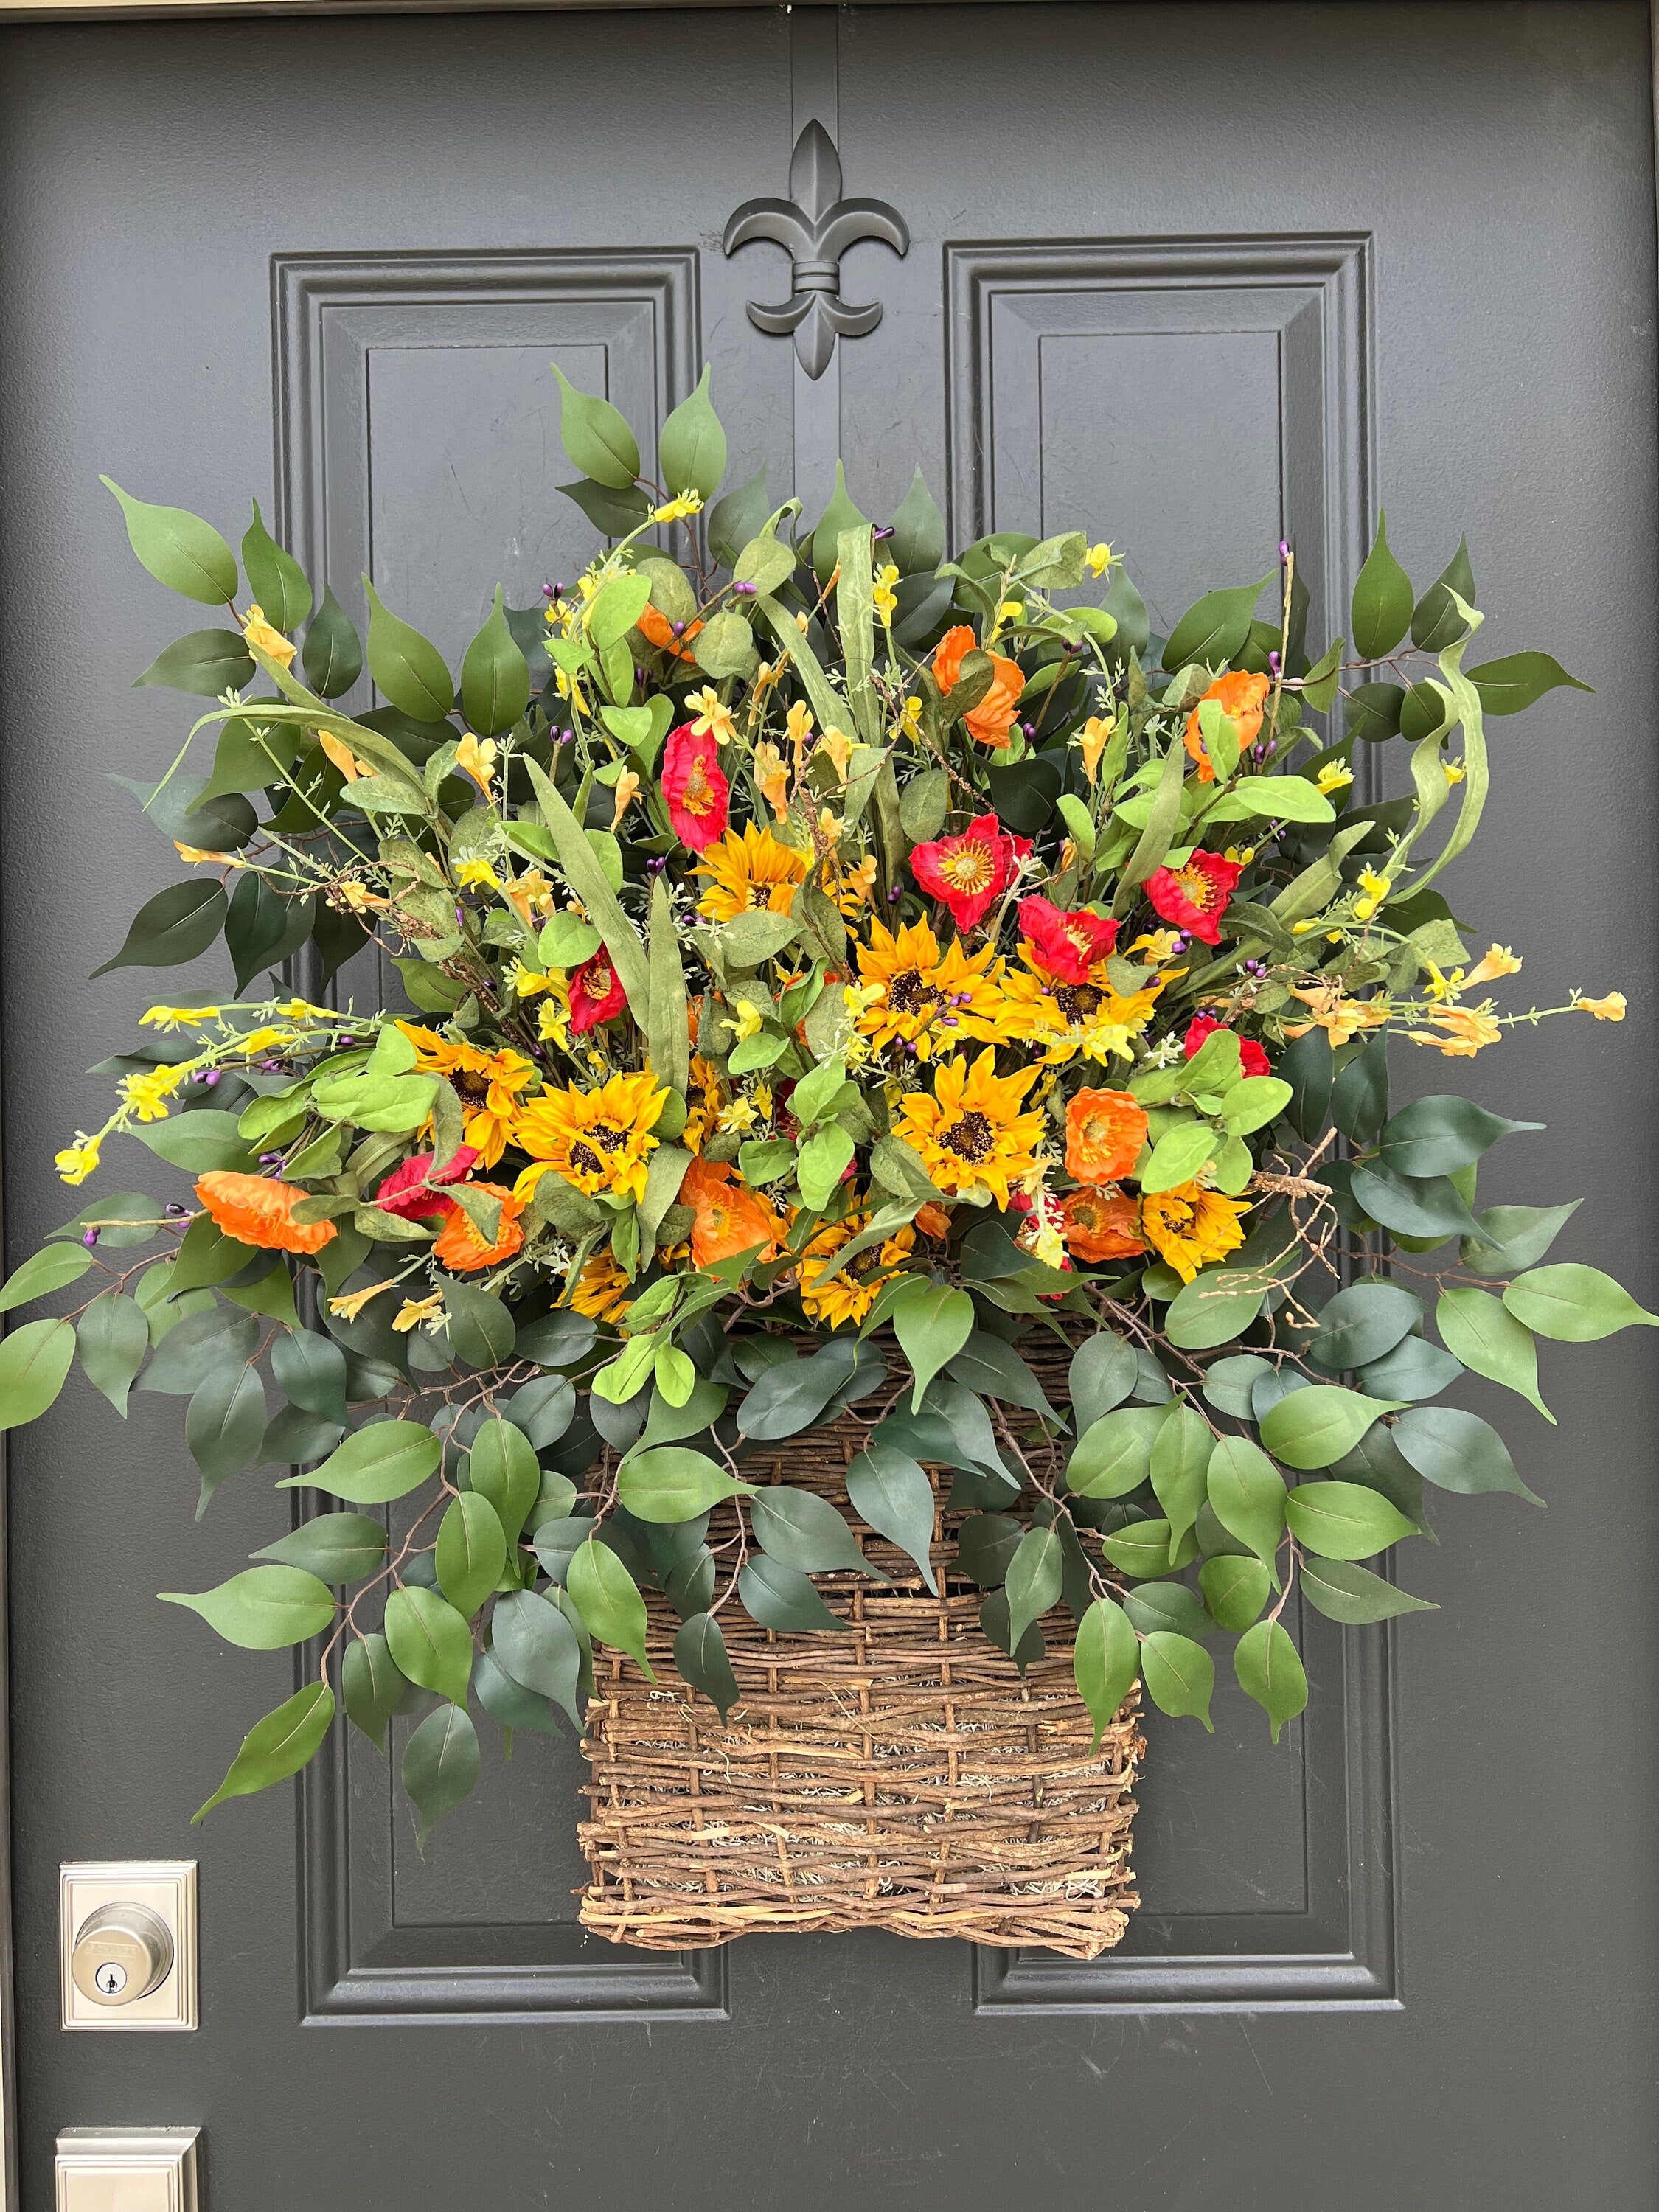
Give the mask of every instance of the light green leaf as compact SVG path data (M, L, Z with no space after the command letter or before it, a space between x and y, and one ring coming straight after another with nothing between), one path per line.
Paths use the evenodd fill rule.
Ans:
M1209 1711L1214 1680L1213 1660L1201 1644L1171 1632L1157 1632L1143 1639L1140 1654L1142 1675L1149 1695L1160 1710L1173 1717L1195 1717L1213 1734Z
M203 604L232 604L237 594L240 572L228 544L215 528L189 511L143 501L132 497L107 476L98 478L121 504L131 550L149 573L170 589Z
M633 1578L615 1552L590 1537L572 1553L565 1585L592 1637L629 1654L653 1684L657 1678L646 1656L647 1608Z
M1096 1725L1092 1749L1097 1748L1103 1734L1139 1674L1139 1642L1123 1609L1108 1597L1092 1601L1079 1626L1073 1651L1073 1669L1077 1687Z
M272 1565L246 1570L212 1589L200 1594L159 1593L161 1601L177 1604L199 1613L224 1639L247 1650L267 1650L288 1647L319 1634L332 1622L337 1608L333 1595L314 1574L292 1566Z
M500 1521L489 1500L476 1489L462 1492L449 1504L439 1527L434 1561L439 1585L446 1599L464 1619L471 1620L497 1586L507 1559L507 1547Z
M454 687L441 654L428 638L386 609L367 575L362 579L370 611L367 647L368 667L374 684L389 702L416 720L430 722L445 718L454 706Z
M1436 1310L1437 1326L1446 1346L1466 1367L1512 1389L1528 1400L1553 1425L1556 1420L1539 1395L1536 1343L1530 1329L1516 1319L1497 1296L1472 1287L1452 1287L1443 1292Z
M567 456L586 477L616 491L632 488L640 474L640 456L636 440L621 412L607 400L576 391L556 362L550 365L561 387L561 437Z
M352 1434L315 1471L284 1479L276 1486L314 1488L356 1504L383 1504L406 1495L434 1474L441 1454L439 1441L430 1430L410 1420L377 1422Z
M1376 1419L1388 1412L1398 1410L1398 1401L1376 1400L1336 1385L1317 1385L1291 1393L1271 1408L1261 1424L1261 1443L1273 1455L1296 1469L1310 1469L1331 1465L1355 1446Z
M258 1723L247 1735L219 1788L192 1817L192 1826L218 1805L232 1798L253 1794L296 1773L307 1763L325 1738L335 1712L335 1694L325 1683L313 1680Z
M674 1648L675 1668L693 1691L700 1691L714 1703L723 1723L740 1694L720 1624L711 1614L702 1611L685 1620L676 1634Z
M76 1329L67 1319L35 1320L10 1331L0 1343L0 1432L33 1421L52 1406L62 1390L76 1352Z
M914 1381L911 1412L917 1413L928 1382L964 1347L975 1326L972 1297L966 1291L932 1285L905 1298L895 1310L892 1318L897 1340L912 1368Z
M1179 1404L1164 1419L1152 1447L1150 1468L1152 1488L1170 1525L1172 1552L1194 1522L1206 1495L1206 1473L1212 1449L1212 1433L1209 1423L1194 1408Z
M0 1286L0 1312L5 1312L61 1289L79 1279L93 1264L93 1252L78 1244L48 1244L25 1261Z
M1409 627L1415 599L1409 578L1395 556L1387 542L1385 514L1379 512L1376 536L1356 582L1352 601L1351 629L1355 652L1363 661L1382 660L1398 646Z
M1291 1532L1304 1547L1325 1557L1340 1560L1366 1559L1415 1532L1414 1526L1389 1500L1370 1487L1340 1480L1321 1480L1301 1485L1289 1493L1285 1509Z
M491 615L465 650L461 671L461 701L469 729L483 738L497 737L509 730L524 713L530 696L531 679L528 666L506 620L502 587L497 585Z
M385 1632L392 1659L401 1672L416 1686L465 1705L474 1649L467 1623L459 1612L433 1590L415 1583L393 1591L385 1604Z
M1360 1565L1305 1556L1298 1574L1303 1595L1316 1609L1333 1620L1348 1626L1374 1623L1411 1612L1439 1609L1428 1601L1413 1596Z
M1659 1326L1659 1316L1641 1307L1613 1279L1590 1267L1571 1263L1534 1268L1516 1277L1503 1292L1503 1304L1510 1314L1530 1330L1553 1340L1580 1343L1599 1340L1633 1325Z
M706 502L712 499L724 475L727 459L727 441L709 396L710 368L706 363L696 387L667 417L659 435L659 463L664 483L674 496L694 492Z
M1010 1647L1017 1652L1028 1628L1059 1601L1062 1592L1064 1563L1060 1535L1055 1527L1027 1528L1009 1564L1006 1578L1009 1613Z
M670 1446L636 1451L623 1464L618 1475L617 1493L620 1503L639 1519L655 1523L671 1524L694 1520L728 1497L754 1495L754 1486L733 1478L712 1460L695 1450Z
M1216 1440L1210 1456L1207 1480L1208 1501L1222 1527L1249 1549L1271 1572L1285 1522L1285 1486L1278 1468L1254 1441L1245 1437L1224 1436Z
M457 1703L431 1711L410 1736L401 1765L401 1784L418 1812L417 1845L422 1849L434 1824L463 1802L476 1784L480 1770L480 1754L474 1725L468 1713Z
M1234 1663L1237 1680L1246 1694L1263 1707L1271 1723L1273 1741L1277 1744L1283 1724L1304 1711L1308 1701L1308 1684L1303 1664L1291 1638L1279 1622L1262 1620L1244 1632L1235 1649Z

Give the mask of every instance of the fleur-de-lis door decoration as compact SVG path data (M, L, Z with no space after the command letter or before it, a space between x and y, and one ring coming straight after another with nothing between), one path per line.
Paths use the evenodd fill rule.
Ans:
M814 119L801 131L791 158L791 201L763 197L746 202L733 212L724 232L723 248L728 256L746 243L763 239L782 246L793 257L791 297L775 307L751 301L747 311L755 326L772 335L793 335L795 352L808 377L817 380L830 362L837 337L865 336L882 319L881 303L852 306L840 299L840 260L849 246L866 240L884 242L902 257L910 244L908 226L892 206L877 200L842 198L842 170L835 144L821 125Z

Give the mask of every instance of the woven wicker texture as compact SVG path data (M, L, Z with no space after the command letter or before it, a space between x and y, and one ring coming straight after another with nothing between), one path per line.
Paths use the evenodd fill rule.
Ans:
M785 1480L831 1498L860 1534L868 1559L895 1578L890 1589L853 1574L817 1577L827 1605L849 1624L850 1633L779 1636L754 1624L734 1601L719 1615L741 1695L724 1726L705 1697L690 1698L672 1666L677 1615L650 1593L647 1646L657 1687L624 1656L603 1651L583 1748L592 1763L591 1815L579 1831L591 1873L580 1913L583 1925L617 1942L664 1951L717 1945L744 1933L884 1928L911 1937L955 1936L992 1946L1036 1945L1087 1960L1119 1942L1137 1900L1129 1863L1137 1765L1146 1751L1132 1695L1091 1753L1092 1724L1072 1680L1072 1618L1059 1607L1042 1623L1048 1650L1024 1677L981 1634L977 1589L939 1572L950 1548L935 1540L933 1558L942 1593L934 1599L908 1559L855 1520L842 1487L842 1469L869 1431L848 1417L746 1464L750 1480Z

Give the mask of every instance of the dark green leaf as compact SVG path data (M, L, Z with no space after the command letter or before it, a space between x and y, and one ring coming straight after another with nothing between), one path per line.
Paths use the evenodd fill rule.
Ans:
M386 609L367 575L362 579L370 610L367 658L370 674L379 691L390 703L417 720L432 722L447 715L454 705L454 687L441 654L428 638Z
M133 919L119 951L93 971L93 979L122 967L167 967L182 964L199 957L217 937L228 909L224 892L216 881L191 879L173 883L149 900Z
M1138 1365L1133 1349L1109 1330L1103 1329L1084 1340L1073 1355L1069 1368L1068 1386L1074 1425L1079 1437L1133 1393L1138 1376Z
M1409 579L1387 544L1385 515L1379 510L1376 536L1355 585L1352 603L1351 635L1355 652L1364 661L1381 660L1393 651L1407 632L1413 608L1413 592Z
M700 1690L714 1704L723 1724L740 1694L719 1622L705 1611L696 1613L683 1623L676 1636L674 1646L675 1666L682 1677L694 1690Z
M325 1583L341 1585L361 1580L380 1571L385 1563L388 1541L385 1528L376 1521L362 1514L325 1512L304 1522L292 1533L253 1553L252 1557L303 1569Z
M343 1353L334 1341L313 1331L281 1333L271 1346L271 1370L276 1386L293 1404L322 1418L344 1425L347 1416L346 1364Z
M266 1427L267 1409L264 1389L257 1370L251 1366L216 1365L192 1395L186 1414L185 1439L203 1478L197 1518L200 1518L219 1484L252 1462L260 1450Z
M1163 657L1164 667L1172 673L1190 663L1201 663L1213 670L1234 659L1248 636L1252 614L1262 591L1273 579L1269 574L1251 586L1211 592L1199 599L1178 621L1165 646Z
M252 504L252 521L241 543L242 562L252 599L258 604L266 620L284 635L292 635L312 611L312 590L298 562L272 538L264 525L257 501Z
M556 1704L580 1729L582 1720L580 1686L581 1650L573 1625L556 1605L541 1595L524 1590L501 1597L492 1616L491 1643L497 1662L513 1680Z
M931 1562L931 1549L935 1522L935 1500L933 1485L921 1466L902 1451L877 1438L849 1462L846 1478L848 1497L854 1510L868 1526L890 1540L915 1562L930 1592L938 1588Z
M1425 1480L1447 1491L1463 1495L1504 1491L1539 1505L1543 1502L1521 1480L1501 1437L1486 1422L1473 1413L1450 1407L1420 1406L1404 1413L1391 1430L1394 1443L1405 1461ZM1364 1553L1330 1555L1364 1557Z
M1391 1351L1424 1317L1423 1302L1397 1285L1379 1280L1357 1283L1333 1296L1319 1315L1319 1328L1309 1350L1311 1361L1328 1373L1336 1374L1366 1364Z
M835 1341L805 1360L788 1358L763 1373L737 1408L735 1419L738 1430L756 1442L777 1441L813 1425L853 1374L857 1356L852 1344Z
M511 729L526 708L532 687L529 668L505 617L502 587L497 586L491 615L465 650L461 670L461 702L468 728L483 738L498 737Z
M475 1368L488 1369L504 1364L514 1350L515 1331L512 1316L504 1303L494 1294L474 1284L448 1279L443 1288L445 1309L448 1316L450 1341L456 1356Z
M1374 1623L1411 1612L1439 1609L1428 1601L1411 1596L1371 1571L1358 1565L1324 1558L1304 1558L1299 1577L1303 1595L1317 1611L1346 1626Z
M1058 1530L1051 1527L1027 1528L1008 1564L1005 1577L1009 1611L1009 1635L1016 1652L1029 1627L1060 1600L1064 1567Z
M253 1356L259 1332L253 1320L217 1305L210 1310L189 1314L169 1329L144 1373L140 1389L167 1395L191 1395L221 1364L240 1365Z
M947 1375L978 1395L1028 1408L1060 1425L1062 1418L1046 1396L1036 1376L1025 1361L1000 1338L975 1329L963 1349L947 1362Z
M770 1557L803 1573L851 1570L887 1579L866 1561L846 1521L829 1500L810 1491L775 1484L753 1492L749 1506L750 1522L756 1540Z
M844 1631L848 1624L829 1609L807 1575L765 1553L751 1557L740 1571L737 1589L742 1603L757 1624L782 1632Z
M362 671L362 651L357 631L330 588L325 588L321 604L307 629L301 655L306 677L313 690L326 700L339 697L352 687Z
M151 686L172 688L188 694L216 698L227 690L243 690L254 678L255 666L240 632L214 629L191 633L169 645L135 681L135 688Z
M911 1407L913 1413L920 1408L926 1389L935 1375L962 1352L974 1334L975 1310L969 1293L944 1285L929 1285L907 1297L893 1310L893 1325L901 1347L911 1365L914 1379ZM974 1376L957 1373L957 1379L975 1388Z
M1465 538L1446 568L1418 603L1410 624L1413 641L1424 652L1438 654L1467 634L1468 626L1456 611L1453 593L1472 607L1476 604L1475 586Z
M1413 1101L1389 1121L1381 1134L1380 1156L1383 1165L1398 1176L1419 1178L1444 1176L1476 1161L1500 1136L1541 1128L1543 1124L1512 1121L1490 1112L1470 1101L1450 1095L1435 1095Z
M945 555L945 535L943 518L927 487L920 466L916 468L910 487L892 517L890 534L878 552L891 562L903 576L936 571Z
M107 1399L125 1419L131 1386L149 1350L150 1340L147 1318L135 1300L125 1293L109 1290L94 1299L80 1319L77 1332L81 1363L88 1379Z
M1532 650L1517 653L1467 670L1465 673L1476 688L1485 714L1498 715L1521 712L1550 690L1565 685L1591 693L1595 688L1571 676L1552 655Z
M1206 1371L1202 1394L1214 1410L1238 1420L1249 1420L1255 1415L1252 1394L1255 1383L1273 1372L1271 1363L1256 1354L1241 1354L1214 1361Z
M464 1802L477 1784L480 1769L480 1753L473 1723L463 1707L451 1704L430 1712L410 1735L401 1765L402 1785L419 1814L417 1841L422 1849L434 1825Z

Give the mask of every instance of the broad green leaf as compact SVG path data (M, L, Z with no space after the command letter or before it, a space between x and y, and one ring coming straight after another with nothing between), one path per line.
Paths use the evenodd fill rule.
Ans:
M580 1729L582 1720L580 1686L582 1653L575 1631L567 1616L544 1596L527 1590L504 1595L496 1605L491 1622L491 1647L500 1665L514 1682L556 1703Z
M844 1632L848 1624L829 1609L808 1575L765 1553L752 1556L738 1572L738 1592L744 1607L758 1625L787 1633Z
M444 1305L448 1318L450 1343L457 1357L475 1367L489 1370L507 1362L514 1346L515 1332L511 1313L502 1300L477 1284L450 1280L443 1285Z
M93 1252L78 1244L48 1244L21 1264L0 1287L0 1312L5 1312L65 1287L77 1280L93 1264Z
M475 1489L453 1498L440 1524L434 1552L434 1565L440 1588L447 1600L463 1618L471 1620L496 1588L507 1559L507 1547L500 1521L489 1500Z
M1073 1653L1073 1671L1078 1690L1090 1712L1096 1729L1091 1749L1097 1748L1104 1731L1139 1674L1139 1643L1122 1608L1107 1597L1092 1601L1078 1628Z
M502 588L497 585L491 615L467 647L461 670L461 703L469 729L483 738L498 737L511 729L524 713L530 696L531 679L526 659L506 621Z
M98 479L121 504L131 550L146 569L161 583L182 595L204 604L232 604L237 594L240 576L234 556L221 534L204 520L186 510L142 501L131 496L106 475Z
M1202 1394L1213 1409L1237 1420L1249 1420L1254 1416L1253 1393L1255 1383L1274 1372L1270 1362L1257 1354L1239 1354L1213 1362L1205 1372Z
M389 1547L386 1532L378 1521L356 1513L325 1512L303 1522L297 1529L251 1555L304 1570L327 1584L341 1585L361 1580L381 1570Z
M975 1329L975 1309L969 1294L942 1285L932 1285L903 1301L893 1312L893 1326L900 1346L910 1364L915 1380L910 1410L918 1412L927 1384L965 1346Z
M1266 1711L1271 1724L1273 1741L1277 1744L1283 1724L1303 1712L1308 1702L1308 1685L1304 1666L1291 1636L1279 1622L1265 1620L1247 1630L1240 1638L1234 1654L1235 1672L1241 1688Z
M1255 604L1273 577L1271 573L1251 586L1214 591L1203 596L1181 617L1170 635L1163 656L1165 667L1172 672L1195 662L1217 670L1234 659L1245 643Z
M1393 652L1407 633L1415 599L1410 580L1387 544L1385 514L1379 511L1376 535L1356 583L1352 597L1350 630L1354 650L1361 660L1379 661Z
M1160 1516L1128 1523L1113 1534L1102 1535L1100 1547L1108 1560L1124 1573L1143 1578L1154 1579L1171 1571L1170 1531L1168 1522Z
M712 499L726 469L727 439L709 398L710 368L706 363L696 389L670 413L658 436L659 464L663 481L670 493L677 496L693 491L706 502Z
M644 1650L647 1619L645 1604L631 1575L614 1551L590 1538L572 1554L565 1585L592 1637L632 1656L649 1681L657 1680Z
M192 1826L221 1803L237 1796L253 1794L295 1774L306 1765L323 1741L335 1713L335 1693L321 1680L310 1682L248 1732L217 1790L192 1817Z
M1207 1160L1217 1142L1217 1132L1208 1121L1194 1121L1179 1124L1165 1132L1154 1146L1139 1177L1143 1192L1151 1194L1171 1189L1191 1180Z
M468 1713L457 1703L431 1711L411 1735L401 1764L401 1784L418 1814L417 1844L422 1849L434 1823L462 1803L476 1784L480 1769L480 1754L474 1725Z
M1208 1613L1222 1628L1236 1632L1243 1632L1258 1619L1273 1585L1269 1568L1255 1555L1221 1553L1205 1560L1198 1575Z
M1339 1373L1370 1364L1395 1348L1423 1320L1422 1301L1398 1285L1382 1281L1364 1281L1337 1292L1322 1308L1310 1355L1314 1364L1328 1373Z
M258 1326L250 1319L216 1305L208 1310L191 1312L169 1328L144 1373L140 1387L143 1391L177 1395L191 1395L217 1365L242 1364L253 1356L258 1340Z
M772 1484L752 1491L748 1510L753 1537L772 1559L804 1574L851 1570L884 1580L888 1579L866 1562L845 1519L829 1500L811 1491Z
M930 1592L937 1593L938 1587L931 1562L931 1547L935 1523L935 1499L933 1485L922 1467L913 1458L890 1444L874 1439L848 1463L846 1478L848 1494L854 1511L872 1528L891 1541L915 1562Z
M1133 1626L1142 1635L1169 1631L1201 1642L1213 1632L1214 1626L1196 1594L1186 1583L1173 1579L1145 1583L1127 1592L1123 1607Z
M252 502L252 520L241 542L242 562L252 599L258 605L266 620L283 634L293 635L311 612L313 603L312 589L299 562L272 538L264 525L257 501Z
M363 650L356 630L331 589L326 587L320 605L307 628L301 658L306 677L317 695L330 700L341 696L355 684L362 672Z
M1420 650L1437 654L1454 646L1468 631L1469 624L1458 612L1453 594L1472 606L1475 600L1475 585L1468 554L1467 539L1462 538L1450 562L1418 602L1411 623L1411 637Z
M1062 1417L1048 1400L1032 1369L1014 1348L999 1337L975 1328L964 1347L948 1360L948 1376L979 1395L1030 1409L1059 1426Z
M815 1424L853 1376L858 1352L851 1343L832 1342L803 1361L787 1353L761 1373L736 1410L735 1420L739 1431L756 1442L779 1441Z
M1009 1563L1005 1579L1009 1610L1009 1632L1012 1646L1017 1652L1028 1628L1060 1601L1063 1585L1063 1557L1059 1533L1052 1527L1027 1528Z
M1413 1524L1378 1492L1364 1486L1339 1480L1321 1480L1301 1485L1289 1493L1285 1509L1291 1532L1303 1546L1325 1557L1342 1561L1368 1559L1415 1532Z
M1335 1385L1315 1385L1281 1399L1260 1423L1262 1443L1276 1458L1299 1470L1328 1467L1351 1449L1382 1414L1398 1409L1395 1401L1376 1400Z
M191 879L172 884L145 902L130 925L120 951L92 972L93 979L122 967L171 967L198 958L217 938L229 908L223 890L216 881Z
M694 1520L728 1497L754 1495L754 1486L733 1478L710 1458L695 1450L671 1446L637 1451L623 1463L617 1480L618 1501L638 1519L660 1525Z
M194 1175L218 1169L244 1171L254 1167L254 1153L238 1133L235 1115L214 1109L198 1109L149 1127L137 1127L131 1132L157 1157Z
M348 1646L341 1669L343 1702L348 1717L384 1755L386 1748L386 1730L392 1718L414 1694L414 1687L396 1667L383 1634L377 1632L356 1639Z
M112 1290L101 1294L91 1303L77 1325L78 1346L82 1368L88 1379L125 1419L131 1387L150 1346L149 1323L143 1310L128 1294Z
M174 689L191 695L216 698L228 689L243 690L254 678L255 665L240 630L209 629L191 633L173 642L134 682L134 688L154 686Z
M617 491L632 489L641 473L638 444L624 417L616 407L603 398L577 392L556 362L550 363L561 389L561 437L565 451L574 465L599 484Z
M1306 1600L1327 1617L1348 1626L1374 1623L1411 1612L1439 1609L1430 1602L1410 1595L1371 1571L1356 1564L1310 1557L1304 1559L1299 1571L1300 1586Z
M1480 1236L1463 1237L1460 1255L1464 1266L1474 1273L1489 1279L1512 1276L1535 1267L1545 1256L1562 1227L1583 1201L1575 1200L1556 1207L1502 1206L1484 1209L1474 1217Z
M393 1661L402 1674L417 1686L464 1706L471 1673L473 1647L466 1620L435 1590L412 1583L393 1591L386 1602L384 1631Z
M1592 693L1595 688L1570 675L1552 655L1534 650L1510 655L1468 670L1468 677L1480 696L1484 713L1498 715L1521 712L1553 689L1565 686Z
M40 1319L11 1330L0 1343L0 1432L33 1421L45 1413L59 1395L74 1357L76 1340L75 1325L64 1319Z
M1599 1340L1636 1324L1659 1326L1659 1317L1641 1307L1613 1279L1589 1266L1570 1263L1530 1269L1515 1279L1503 1292L1503 1304L1515 1318L1534 1332L1552 1340L1579 1343Z
M927 487L920 466L916 468L908 490L893 514L889 538L883 544L881 551L905 576L937 570L946 552L944 520Z
M1096 1424L1132 1394L1138 1380L1138 1364L1133 1347L1109 1330L1103 1329L1084 1340L1073 1356L1069 1367L1068 1387L1073 1421L1080 1440Z
M196 1516L200 1520L215 1490L229 1477L253 1462L259 1452L266 1430L267 1409L263 1385L256 1368L226 1364L215 1368L192 1395L186 1413L185 1440L203 1478Z
M1212 1433L1209 1423L1194 1408L1182 1404L1169 1413L1158 1430L1151 1455L1150 1474L1153 1490L1170 1526L1172 1551L1193 1524L1206 1498L1206 1471L1212 1450Z
M1536 1343L1530 1329L1516 1318L1497 1296L1472 1287L1454 1286L1443 1292L1437 1308L1437 1327L1449 1351L1466 1367L1512 1389L1528 1400L1553 1425L1556 1420L1539 1395Z
M350 1435L319 1467L309 1473L284 1479L276 1486L317 1489L355 1504L383 1504L406 1495L434 1474L441 1454L438 1438L421 1424L405 1420L375 1423Z
M1168 1309L1164 1327L1170 1342L1182 1349L1209 1349L1236 1340L1258 1316L1266 1296L1265 1289L1229 1291L1225 1279L1237 1279L1239 1272L1223 1269L1204 1270L1178 1292Z
M337 1602L325 1584L313 1573L291 1566L271 1565L246 1570L211 1590L198 1594L159 1593L161 1601L177 1604L196 1612L226 1640L247 1650L267 1650L289 1647L322 1632L334 1620Z
M347 1419L347 1369L344 1353L332 1340L310 1330L281 1334L273 1342L270 1352L272 1376L278 1389L292 1404L343 1425Z
M1273 1076L1248 1076L1230 1085L1222 1094L1220 1113L1224 1127L1235 1136L1248 1135L1277 1120L1292 1100L1292 1085Z
M1227 1436L1217 1439L1211 1452L1207 1477L1208 1501L1218 1520L1228 1533L1246 1545L1270 1572L1285 1523L1285 1487L1282 1476L1264 1451L1249 1437Z
M700 1691L714 1704L722 1724L741 1694L718 1620L704 1610L685 1620L675 1637L674 1663L681 1676L694 1691Z
M1169 1632L1158 1632L1144 1638L1140 1650L1141 1674L1148 1693L1160 1710L1172 1717L1195 1717L1213 1734L1209 1710L1214 1681L1213 1660L1200 1644Z
M1441 1406L1418 1406L1403 1413L1389 1432L1395 1447L1408 1466L1437 1486L1458 1494L1476 1494L1501 1490L1539 1505L1544 1502L1523 1483L1501 1437L1484 1419L1462 1409Z
M466 1465L469 1486L490 1502L508 1546L515 1545L539 1492L541 1472L534 1448L523 1431L511 1420L497 1416L485 1421L475 1436Z
M417 720L433 722L448 715L454 705L454 687L441 653L428 638L386 609L368 576L362 579L370 611L367 651L369 672L377 688L391 704Z
M1543 1124L1510 1121L1454 1095L1435 1095L1413 1101L1389 1121L1382 1132L1379 1151L1382 1164L1397 1175L1411 1177L1445 1176L1477 1161L1496 1140L1507 1134L1539 1130Z

